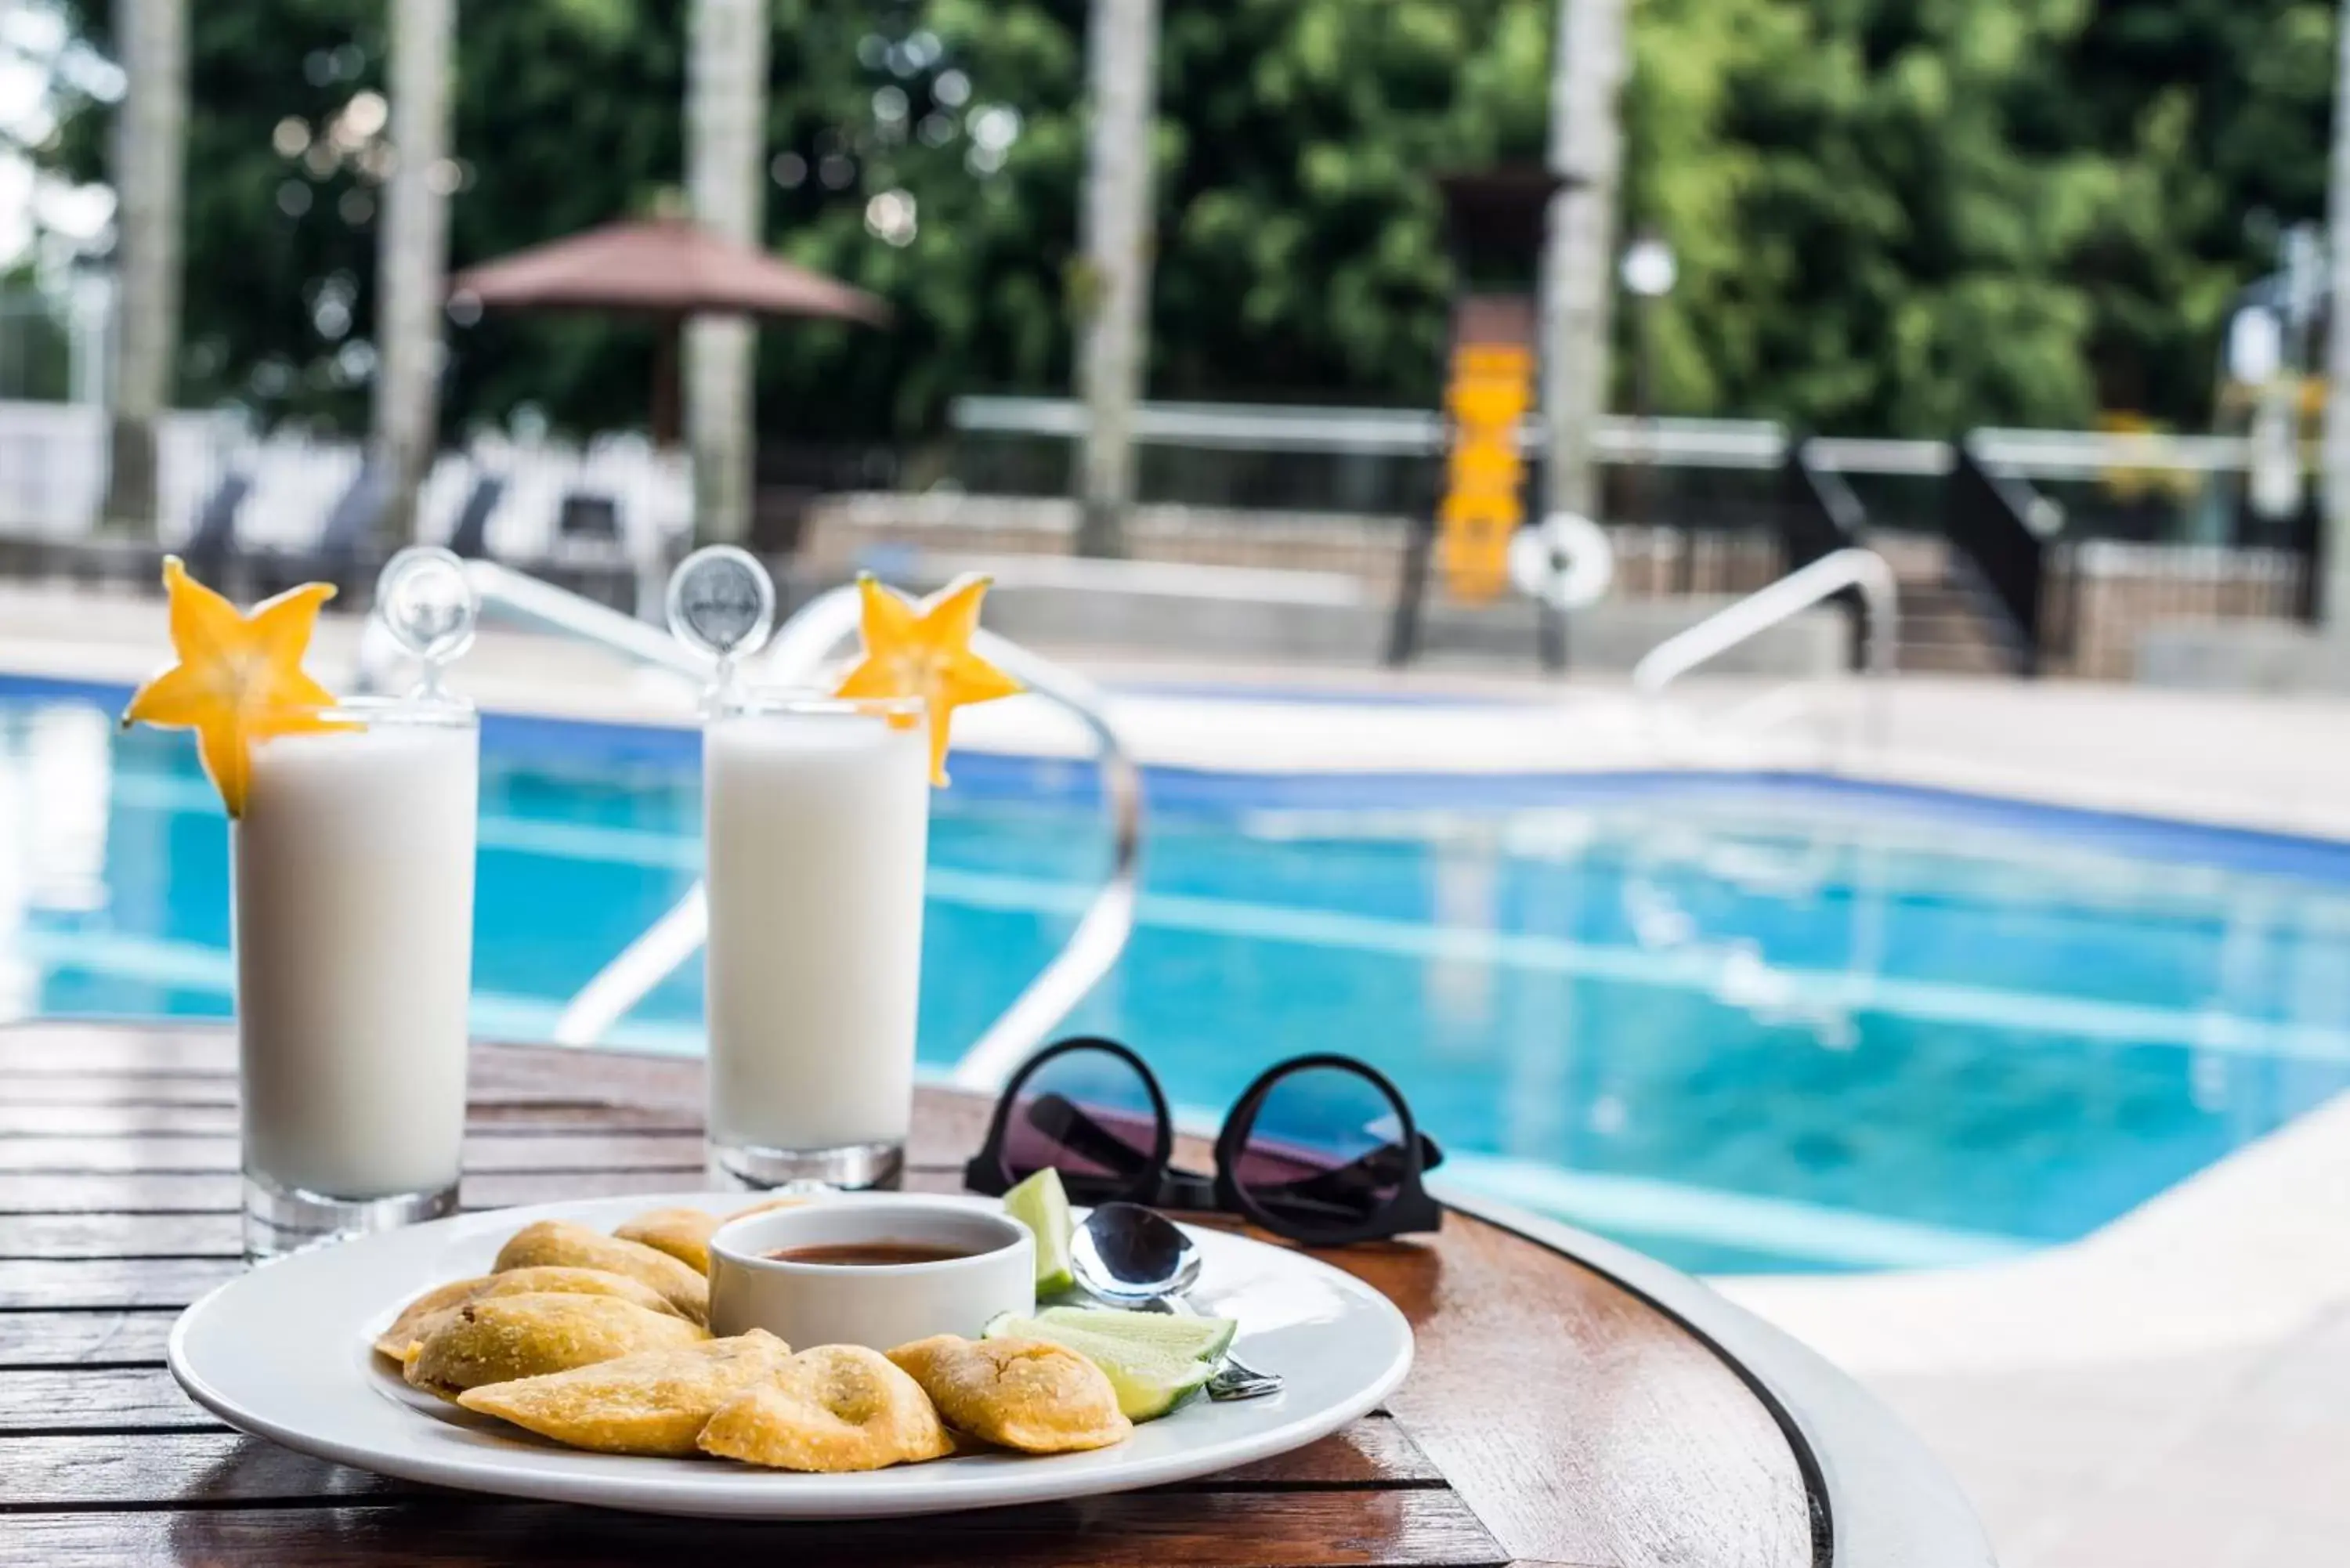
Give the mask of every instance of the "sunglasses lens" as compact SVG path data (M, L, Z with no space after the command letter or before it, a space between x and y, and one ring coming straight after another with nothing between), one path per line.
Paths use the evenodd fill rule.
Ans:
M1400 1106L1376 1081L1349 1068L1322 1064L1299 1069L1278 1079L1264 1096L1247 1130L1232 1179L1265 1215L1301 1235L1353 1229L1374 1218L1395 1200L1406 1176L1410 1152L1404 1145Z
M1058 1054L1033 1072L1017 1086L1005 1124L1002 1155L1007 1177L1016 1182L1047 1166L1058 1169L1072 1196L1084 1199L1125 1192L1150 1168L1159 1143L1159 1114L1145 1078L1131 1062L1110 1051L1082 1047Z

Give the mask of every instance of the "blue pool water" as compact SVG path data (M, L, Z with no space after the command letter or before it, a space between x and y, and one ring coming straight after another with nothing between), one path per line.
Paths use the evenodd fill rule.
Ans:
M1127 1038L1155 1062L1176 1101L1211 1120L1267 1061L1310 1048L1358 1053L1390 1072L1450 1153L1451 1179L1583 1221L1693 1269L1843 1269L1964 1262L2082 1234L2350 1084L2350 848L1797 778L1252 779L1162 770L1150 777L1151 834L1139 930L1120 970L1072 1023ZM120 692L22 683L0 689L0 1014L227 1016L231 1007L225 826L183 737L113 731ZM484 1035L543 1038L566 999L689 886L699 860L697 741L690 733L492 718L485 727L475 1023ZM961 755L934 821L920 1054L943 1069L1061 942L1105 862L1088 767ZM618 1044L698 1051L699 972L690 966L625 1021Z

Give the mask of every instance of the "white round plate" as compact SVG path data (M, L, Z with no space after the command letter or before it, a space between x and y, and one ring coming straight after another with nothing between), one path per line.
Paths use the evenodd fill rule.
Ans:
M974 1455L868 1473L825 1476L766 1471L723 1461L634 1458L569 1451L413 1392L371 1352L369 1342L409 1299L437 1283L485 1272L504 1239L532 1220L566 1218L606 1231L645 1210L681 1205L728 1213L750 1200L742 1193L686 1193L556 1203L469 1215L335 1244L260 1267L213 1292L183 1313L170 1336L169 1366L188 1395L234 1427L318 1457L412 1480L480 1491L670 1514L756 1519L871 1518L1055 1501L1184 1480L1279 1454L1319 1438L1370 1410L1402 1381L1411 1362L1412 1334L1401 1314L1379 1293L1315 1259L1220 1232L1194 1230L1205 1267L1193 1298L1204 1310L1239 1320L1236 1352L1253 1367L1284 1376L1287 1387L1271 1398L1216 1405L1196 1397L1112 1449L1059 1456Z

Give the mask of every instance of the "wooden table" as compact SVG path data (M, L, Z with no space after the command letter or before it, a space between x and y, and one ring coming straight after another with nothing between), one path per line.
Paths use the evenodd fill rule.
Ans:
M1734 1363L1655 1301L1679 1275L1643 1293L1510 1228L1456 1213L1438 1238L1328 1254L1398 1302L1416 1326L1418 1364L1388 1407L1305 1450L1201 1482L1063 1505L846 1526L714 1525L450 1493L317 1461L230 1430L182 1397L163 1366L163 1343L178 1309L241 1270L234 1041L221 1029L26 1024L0 1031L0 1563L46 1564L743 1562L997 1564L1356 1564L1798 1565L1847 1561L1812 1438L1750 1366ZM479 1046L463 1196L471 1208L702 1186L700 1064L614 1054ZM951 1190L983 1129L983 1103L927 1092L919 1105L910 1185Z

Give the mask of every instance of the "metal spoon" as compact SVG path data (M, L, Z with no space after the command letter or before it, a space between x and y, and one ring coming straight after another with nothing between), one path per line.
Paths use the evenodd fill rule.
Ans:
M1184 1296L1201 1273L1202 1260L1198 1247L1180 1228L1151 1208L1117 1201L1096 1207L1072 1238L1071 1264L1076 1280L1090 1294L1115 1306L1198 1316ZM1226 1401L1257 1397L1279 1392L1284 1383L1278 1376L1257 1372L1227 1353L1206 1386L1211 1399Z

